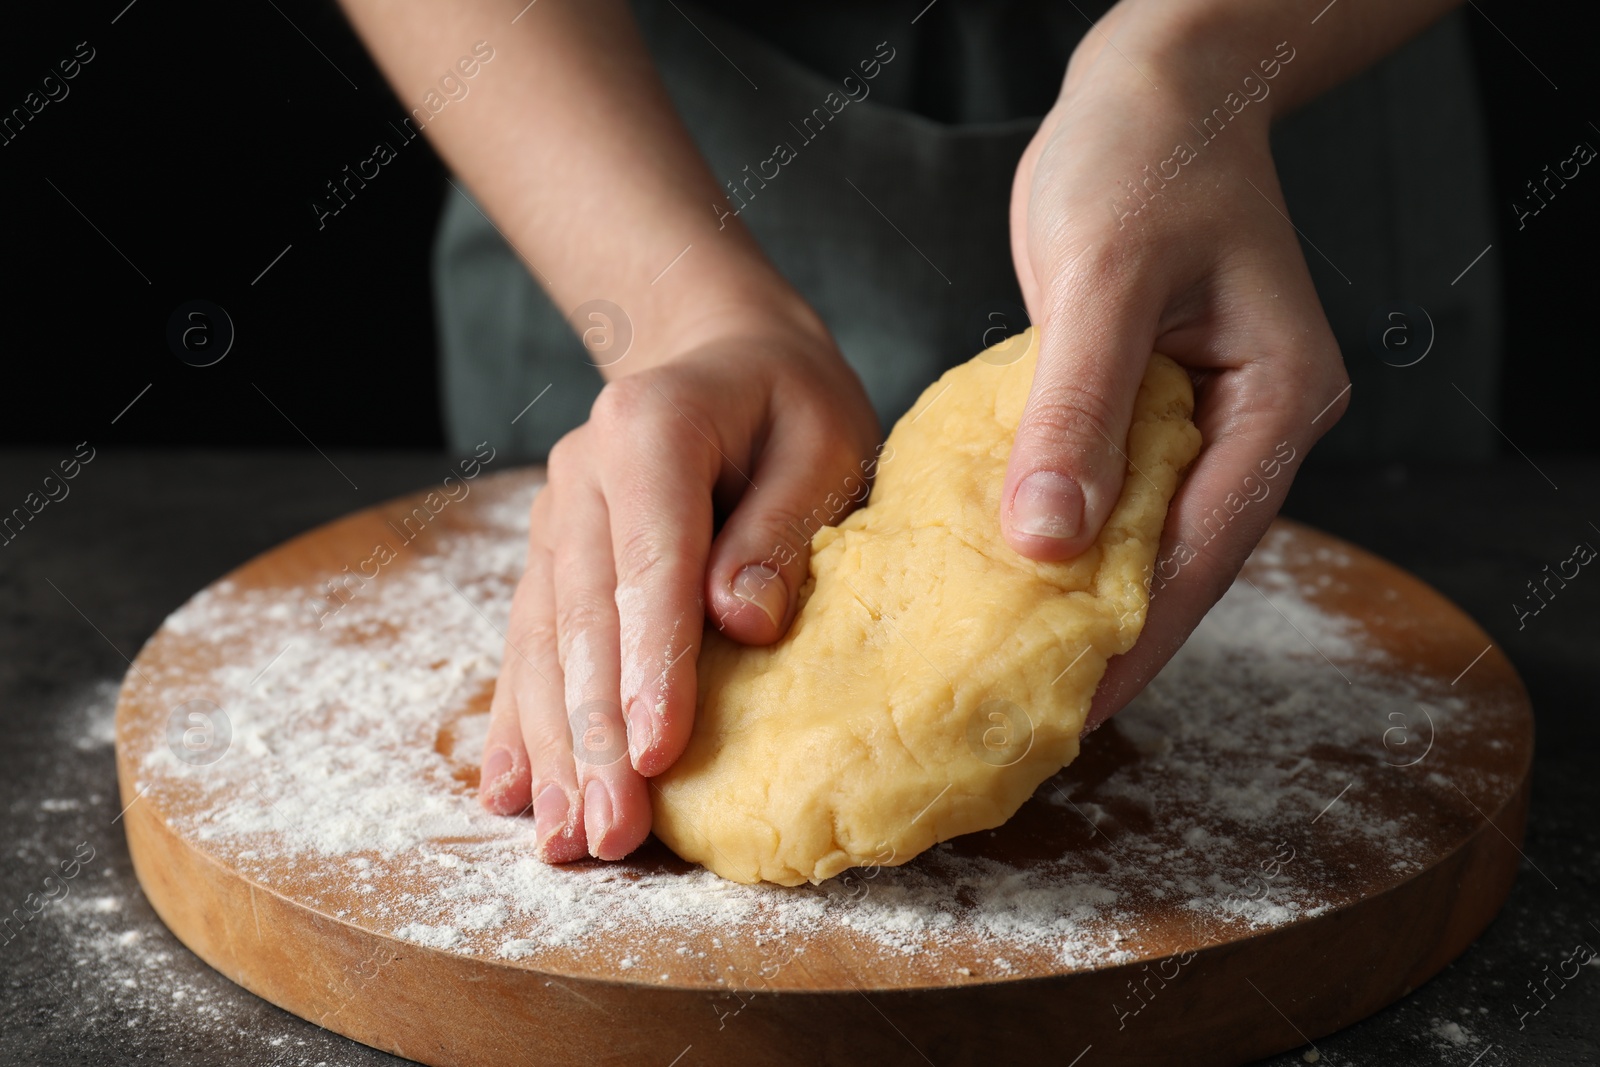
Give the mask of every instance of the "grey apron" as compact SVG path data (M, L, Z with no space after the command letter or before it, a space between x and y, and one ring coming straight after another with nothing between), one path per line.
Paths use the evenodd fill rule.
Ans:
M704 5L636 0L635 12L670 95L718 180L735 182L734 206L773 262L821 314L864 384L886 429L939 373L1024 323L1010 252L1007 216L1012 176L1088 20L1070 8L941 0L914 25L901 5L821 3L801 17L716 11ZM1458 271L1492 240L1487 155L1464 28L1453 15L1372 69L1280 123L1272 138L1287 201L1314 279L1353 380L1351 410L1317 450L1321 457L1478 457L1492 453L1495 432L1452 385L1493 417L1500 320L1498 273L1492 252L1452 285ZM456 450L487 440L519 459L542 459L557 439L584 421L603 381L560 310L555 308L475 204L452 189L436 236L434 274L447 436ZM1437 335L1425 360L1404 368L1379 358L1368 342L1369 323L1397 298L1425 308ZM770 180L748 181L780 145L793 153ZM1314 48L1315 27L1309 27L1293 47ZM878 62L876 78L861 79L863 60Z

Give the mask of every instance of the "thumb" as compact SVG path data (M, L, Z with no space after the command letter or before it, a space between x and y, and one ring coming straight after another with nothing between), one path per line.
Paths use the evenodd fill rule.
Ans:
M1052 299L1050 312L1039 328L1039 355L1030 394L1015 437L1002 494L1002 531L1012 549L1040 562L1070 559L1090 547L1118 500L1128 463L1125 447L1132 409L1153 346L1154 310L1128 293L1102 290Z
M811 536L824 526L834 526L866 499L879 461L873 456L835 442L824 446L778 428L754 474L755 485L740 500L712 546L706 574L708 614L726 636L746 644L766 645L782 637L794 617L800 589L807 577Z

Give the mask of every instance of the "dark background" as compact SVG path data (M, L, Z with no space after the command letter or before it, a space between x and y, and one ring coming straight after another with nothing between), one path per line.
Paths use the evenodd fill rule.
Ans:
M299 430L323 448L441 447L428 260L432 232L447 186L442 165L422 138L408 144L350 206L320 229L310 203L343 168L367 157L378 139L399 142L389 124L405 114L333 3L316 0L248 0L239 4L113 0L89 5L36 5L0 39L0 113L7 113L84 40L96 56L0 153L8 271L5 336L13 385L0 422L0 443L105 443L306 447ZM1511 207L1526 181L1570 154L1575 137L1592 130L1595 75L1590 42L1557 5L1482 1L1467 9L1492 141L1500 230L1489 257L1499 257L1508 293L1500 429L1530 455L1596 451L1588 417L1600 376L1589 349L1592 268L1585 254L1600 233L1600 180L1581 172L1532 226L1518 233ZM165 341L168 318L193 298L225 307L238 333L231 353L214 367L195 368L178 361ZM128 416L106 424L150 385Z
M48 104L0 154L4 199L6 403L0 407L0 447L0 465L13 504L85 437L103 452L80 485L99 483L7 547L0 570L0 899L10 906L36 887L37 870L85 835L101 854L91 892L118 905L114 914L54 912L0 954L0 1062L39 1065L159 1063L390 1064L400 1062L298 1020L236 987L178 946L139 894L122 840L110 737L103 729L126 660L169 612L236 563L316 524L437 479L441 444L427 254L446 185L443 167L419 138L320 231L310 203L343 168L367 157L403 112L332 3L315 0L243 0L238 4L115 0L8 11L0 41L0 116L7 113L84 40L96 51L61 102ZM1513 450L1491 464L1308 464L1287 504L1290 513L1397 562L1463 606L1508 653L1526 681L1540 724L1526 852L1555 883L1525 867L1503 912L1467 953L1406 999L1318 1044L1328 1064L1592 1064L1600 984L1589 974L1524 1031L1513 1007L1522 983L1587 935L1600 889L1593 761L1598 746L1593 663L1600 585L1583 581L1524 630L1508 608L1543 567L1565 557L1600 514L1579 514L1600 488L1591 412L1600 378L1588 342L1594 271L1587 255L1600 231L1600 177L1583 173L1522 233L1510 209L1526 181L1567 156L1584 129L1600 147L1592 45L1564 7L1482 0L1467 10L1490 127L1501 228L1493 247L1508 292L1500 427L1541 466L1536 475ZM231 354L211 368L184 365L165 340L169 316L193 298L224 306L238 330ZM1440 1045L1437 1024L1468 1022L1479 1043ZM40 796L82 800L73 810L40 808ZM1299 1048L1272 1059L1273 1067L1305 1063ZM335 458L318 457L290 421Z

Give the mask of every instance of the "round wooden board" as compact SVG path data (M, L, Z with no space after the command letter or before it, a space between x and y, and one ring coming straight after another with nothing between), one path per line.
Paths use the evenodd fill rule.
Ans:
M439 1067L514 1062L658 1065L1035 1062L1075 1065L1239 1062L1307 1043L1402 997L1464 950L1498 911L1518 870L1532 754L1532 713L1517 673L1477 625L1422 582L1342 541L1280 519L1225 602L1190 643L1215 654L1169 670L1137 705L1085 740L1082 755L1001 828L951 841L900 868L860 871L822 887L735 887L679 861L652 840L624 864L526 868L527 820L492 818L475 809L476 755L465 740L482 732L525 509L539 471L482 477L459 502L420 494L329 523L249 562L181 608L144 647L123 685L117 713L118 770L131 858L150 903L183 943L232 980L290 1011L370 1045ZM290 737L330 726L304 719L309 680L337 667L359 691L447 647L431 669L460 675L440 706L408 711L421 750L388 752L428 785L418 811L370 828L386 840L335 847L329 802L363 812L364 794L316 796L278 760ZM475 924L419 925L420 908L441 908L516 868L531 880ZM426 581L446 581L481 626L460 610ZM550 935L544 900L569 921L562 936ZM1285 627L1306 639L1297 653L1282 652ZM394 559L372 563L377 544L392 545ZM229 725L189 717L198 707Z

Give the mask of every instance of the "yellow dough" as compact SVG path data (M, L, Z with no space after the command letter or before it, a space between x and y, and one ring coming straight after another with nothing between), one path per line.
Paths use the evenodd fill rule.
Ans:
M1131 648L1144 622L1147 588L1169 499L1200 445L1188 375L1163 355L1153 355L1139 390L1126 449L1130 462L1121 496L1094 546L1071 562L1037 563L1017 554L1002 539L998 518L1004 470L1037 362L1037 335L1030 332L999 344L933 383L887 438L868 505L815 534L800 610L787 637L769 648L741 647L708 628L699 660L699 707L689 748L653 789L655 834L678 854L737 882L818 883L856 865L899 865L941 840L1001 824L1048 778L1077 755L1079 734L1108 658Z

